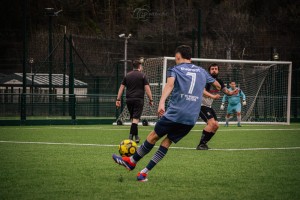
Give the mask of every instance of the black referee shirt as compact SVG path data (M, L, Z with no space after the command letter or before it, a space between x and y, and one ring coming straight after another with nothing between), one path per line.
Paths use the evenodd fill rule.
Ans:
M122 83L127 88L126 93L126 98L140 98L144 99L144 95L145 91L144 87L145 85L149 85L149 83L147 79L145 74L137 70L132 70L134 71L129 72L123 80Z

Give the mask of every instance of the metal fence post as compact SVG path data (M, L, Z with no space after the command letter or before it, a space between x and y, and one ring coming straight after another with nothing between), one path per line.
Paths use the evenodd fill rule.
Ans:
M66 91L66 72L67 64L66 49L66 43L67 39L66 32L64 34L64 46L63 61L64 59L63 66L64 64L63 71L63 116L65 116L65 109L66 97L65 99Z
M27 35L27 0L24 0L23 3L23 64L23 88L21 96L21 106L20 115L21 123L25 121L26 121L26 95L25 97L27 83L26 82L26 77L27 59L28 54Z
M52 17L53 16L49 15L49 45L48 49L49 57L49 89L49 115L51 115L52 111L52 106L53 98L52 93L53 95L52 86L52 71L53 57L52 53L53 49L53 30L52 25L53 27L52 21Z
M73 56L73 43L72 36L70 33L69 42L69 63L70 67L69 82L69 114L72 118L72 120L74 120L76 119L75 112L75 104L74 87L74 73Z

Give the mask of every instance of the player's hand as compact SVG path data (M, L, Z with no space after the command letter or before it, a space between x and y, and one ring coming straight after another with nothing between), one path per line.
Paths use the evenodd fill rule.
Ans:
M219 99L221 96L218 94L217 94L213 96L213 99Z
M154 105L153 100L151 102L149 99L149 105L152 106Z
M163 115L165 112L165 105L163 104L159 104L158 111L158 115L159 117L163 116Z
M232 91L231 95L236 95L240 92L239 91L238 89L234 89L236 90Z
M245 99L242 103L243 106L246 106L246 101Z
M118 109L121 105L121 101L116 101L116 106Z
M220 107L220 110L224 110L225 107L223 102Z

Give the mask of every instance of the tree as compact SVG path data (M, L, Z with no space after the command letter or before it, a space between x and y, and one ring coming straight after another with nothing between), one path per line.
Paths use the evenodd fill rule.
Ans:
M226 55L227 59L231 59L232 57L241 59L243 50L251 45L251 38L253 37L255 29L255 25L253 24L253 20L248 11L245 7L247 7L247 0L233 0L231 1L222 1L211 9L207 17L206 24L207 29L210 34L209 37L225 47L222 49L216 49L220 55L224 55L224 50L226 50Z

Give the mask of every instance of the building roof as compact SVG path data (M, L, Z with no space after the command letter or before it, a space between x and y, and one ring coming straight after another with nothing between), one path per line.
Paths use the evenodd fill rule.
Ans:
M49 85L49 74L43 73L31 74L33 73L26 73L26 80L27 86L31 86L32 84L32 78L33 80L33 85L36 87L48 87ZM23 74L21 73L13 73L15 74L8 75L0 79L0 85L5 86L22 86L23 84ZM63 87L63 74L52 74L52 83L53 87ZM74 87L79 88L85 88L89 85L88 84L84 82L77 79L74 79ZM65 74L65 84L67 88L69 85L69 76Z

